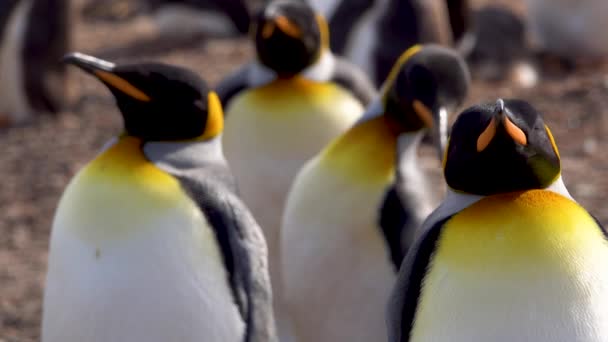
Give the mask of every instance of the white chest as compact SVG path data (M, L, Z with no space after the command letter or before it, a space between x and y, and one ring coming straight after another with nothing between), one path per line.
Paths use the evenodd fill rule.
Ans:
M379 203L385 190L382 186L363 186L330 176L317 169L318 165L312 160L298 177L287 202L281 233L285 297L297 329L296 334L300 341L385 341L384 309L395 277L386 245L380 229L377 224Z
M345 91L333 86L326 85L300 88L287 84L273 87L271 92L267 89L255 90L236 98L229 106L223 140L226 158L237 181L241 197L253 213L264 231L269 248L271 268L273 267L273 255L277 255L278 233L284 202L294 177L305 162L319 152L325 145L352 125L363 114L363 108L357 100Z
M453 268L439 261L432 265L432 275L427 278L424 298L418 312L411 342L435 342L495 341L499 342L520 341L551 342L608 342L608 269L605 262L608 258L608 249L595 246L581 251L574 259L575 269L567 270L548 267L531 262L517 271L499 264L488 264L485 270L477 269L473 272L455 272Z
M68 192L59 207L53 227L44 305L43 342L115 341L243 341L244 325L233 299L214 234L204 217L192 202L186 199L165 210L148 211L145 220L140 216L147 211L138 204L136 196L126 198L118 196L95 216L89 214L86 220L73 210L75 202L85 200L76 192ZM140 217L129 217L130 211ZM108 190L105 196L110 196L112 191ZM124 194L119 189L116 195Z

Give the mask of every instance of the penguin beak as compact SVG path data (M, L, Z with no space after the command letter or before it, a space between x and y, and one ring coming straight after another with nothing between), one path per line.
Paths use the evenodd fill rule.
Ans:
M516 125L509 116L505 107L503 99L498 99L494 116L491 119L487 126L477 139L477 151L481 152L488 146L495 136L498 127L502 126L504 130L511 139L520 145L525 146L527 145L527 138L523 130Z
M448 137L448 114L447 109L443 107L439 107L438 109L434 111L433 115L435 119L435 123L432 129L432 137L435 143L435 144L440 161L443 159L445 149L446 149Z
M92 56L76 52L63 56L62 63L71 64L96 77L109 87L140 101L147 102L151 101L151 98L142 91L136 87L127 80L120 76L114 71L115 67L115 64Z
M73 52L64 56L61 61L64 63L74 65L78 67L84 71L91 74L95 74L96 71L100 71L111 72L115 66L115 64L92 56L77 52Z
M441 161L443 158L444 152L447 145L448 131L448 113L446 108L441 106L433 106L432 110L428 107L418 100L414 100L412 104L416 113L426 126L432 130L431 135L436 147L439 158Z

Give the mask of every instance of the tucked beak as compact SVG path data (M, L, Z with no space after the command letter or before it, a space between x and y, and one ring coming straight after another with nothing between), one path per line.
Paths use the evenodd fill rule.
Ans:
M513 122L508 113L503 100L499 99L496 104L496 108L493 116L487 126L477 139L477 151L480 152L484 150L495 137L498 127L502 126L504 130L511 139L522 146L527 146L527 138L523 130L514 123Z
M141 90L136 87L127 80L115 73L115 64L92 56L76 52L63 56L62 62L64 63L71 64L96 77L110 88L123 93L137 100L145 102L151 101L151 98Z
M432 128L432 137L436 147L438 155L440 160L442 160L447 145L448 135L448 113L445 107L440 107L432 112L435 119L435 123Z
M275 16L265 23L263 29L262 34L264 38L269 38L273 34L275 29L278 29L285 34L293 38L298 39L302 38L302 30L294 23L284 15Z

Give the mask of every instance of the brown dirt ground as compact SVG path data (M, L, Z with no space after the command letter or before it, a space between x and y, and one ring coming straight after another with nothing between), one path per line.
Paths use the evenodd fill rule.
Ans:
M57 118L43 117L29 125L0 132L0 171L3 181L0 187L0 304L0 341L36 341L39 337L42 292L46 263L50 223L60 195L69 180L96 152L109 137L120 131L120 118L107 91L95 81L77 71L71 70L69 76L70 109ZM604 223L608 225L608 214L603 201L608 190L608 182L602 178L608 168L608 159L600 152L608 146L608 141L605 137L608 126L608 80L605 65L585 68L567 76L544 81L533 90L518 89L506 83L493 84L476 82L468 103L490 100L494 102L497 97L518 97L528 100L543 111L560 147L564 166L564 180L574 196ZM197 71L212 85L251 55L251 47L246 40L213 40L197 43L181 49L161 49L153 42L146 48L124 49L133 42L153 38L154 30L148 19L141 18L127 24L86 23L75 15L74 36L75 50L106 56L114 56L118 60L135 60L144 58L184 65ZM425 163L438 178L437 162L427 157ZM75 0L77 9L86 0ZM424 155L432 155L432 150L425 148Z

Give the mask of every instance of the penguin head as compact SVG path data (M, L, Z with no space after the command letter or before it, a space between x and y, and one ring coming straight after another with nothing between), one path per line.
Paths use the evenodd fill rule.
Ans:
M276 72L281 77L289 77L295 75L314 63L320 57L323 47L328 45L327 24L321 16L316 14L312 8L304 2L292 1L272 1L258 13L252 29L254 36L258 59L262 64Z
M172 141L202 139L201 140L211 139L219 135L223 128L223 114L220 101L214 92L209 92L204 81L191 71L180 67L157 63L148 63L119 65L80 53L72 53L64 56L64 62L74 65L97 78L106 85L114 96L118 107L122 115L126 134L147 141Z
M478 195L488 195L518 191L547 188L559 177L561 170L559 153L551 132L544 122L539 112L528 103L520 100L498 100L496 104L488 104L471 107L460 114L453 126L444 162L444 176L449 187L455 190Z
M454 111L466 98L470 82L470 75L465 61L453 50L435 45L415 45L402 54L394 66L383 86L383 99L387 117L403 132L410 132L431 129L433 138L440 156L442 156L447 141L448 121L448 112Z

